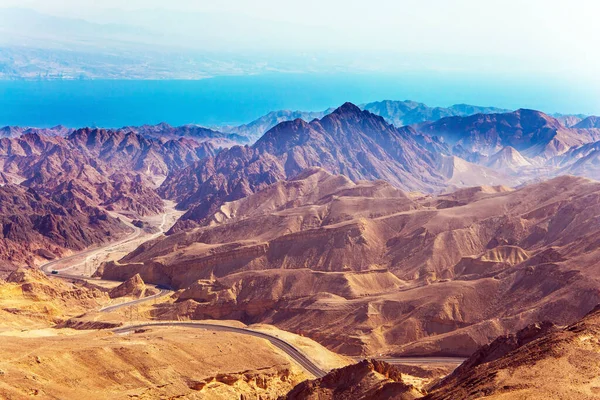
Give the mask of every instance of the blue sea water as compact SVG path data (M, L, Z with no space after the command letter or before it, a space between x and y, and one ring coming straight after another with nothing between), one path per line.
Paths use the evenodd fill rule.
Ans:
M70 127L92 126L115 127L166 122L175 125L194 123L209 126L246 123L272 110L287 109L314 111L338 106L349 100L357 104L386 99L420 101L432 106L446 106L458 103L465 103L514 109L519 108L533 108L548 112L600 114L600 98L597 91L581 86L555 83L544 80L489 77L459 76L440 73L386 75L376 74L280 74L221 77L196 81L144 81L122 80L66 81L0 81L0 126L10 125L48 127L60 124Z

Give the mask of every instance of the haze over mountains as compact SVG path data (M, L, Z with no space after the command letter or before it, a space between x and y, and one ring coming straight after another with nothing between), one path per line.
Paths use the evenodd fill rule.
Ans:
M481 113L497 113L510 111L493 107L482 107L462 104L448 107L430 107L422 103L411 101L396 101L387 100L360 105L359 107L383 118L389 123L398 127L438 120L444 117L453 116L466 116ZM331 108L321 112L308 112L284 110L272 112L248 124L236 127L227 126L222 128L225 132L233 132L257 139L279 123L296 119L302 119L309 122L315 119L320 119L335 110Z

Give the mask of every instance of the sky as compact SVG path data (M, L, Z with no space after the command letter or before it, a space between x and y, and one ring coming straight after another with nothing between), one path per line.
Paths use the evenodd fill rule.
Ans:
M474 68L528 73L571 74L597 80L596 71L600 65L600 52L595 50L600 32L597 16L600 12L600 2L593 0L445 0L237 0L208 1L204 0L101 0L0 0L0 7L23 7L62 17L79 18L97 22L125 24L149 28L148 41L157 36L151 31L157 31L181 43L183 39L194 46L217 49L260 51L370 52L388 54L392 57L405 56L405 63L426 64L427 68L445 70Z
M406 77L416 73L434 94L446 89L433 87L430 83L446 79L457 94L455 102L460 102L463 92L469 94L468 102L490 97L499 99L495 105L508 107L521 103L549 111L600 113L600 53L597 49L600 27L596 20L600 12L600 2L596 0L365 0L104 0L0 0L0 48L3 43L3 8L25 9L56 17L53 25L13 21L18 37L39 31L29 42L29 46L42 46L47 35L49 46L72 38L81 31L84 43L90 43L91 35L104 35L98 47L110 50L122 41L144 46L145 51L203 51L230 57L211 59L211 71L241 71L242 75L264 70L262 64L275 66L278 71L292 72L402 74ZM481 82L490 83L480 91L496 91L485 97L475 95ZM465 81L470 87L461 93L460 87ZM58 27L54 36L48 33L51 26ZM238 69L236 62L245 64ZM503 85L511 90L500 90Z

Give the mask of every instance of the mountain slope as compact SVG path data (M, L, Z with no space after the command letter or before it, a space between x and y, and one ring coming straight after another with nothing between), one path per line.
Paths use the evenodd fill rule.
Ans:
M497 171L508 171L516 174L524 168L531 167L533 163L529 162L524 156L511 146L507 146L492 156L487 160L486 166Z
M574 128L581 129L600 129L600 117L594 116L590 116L575 125L574 124Z
M468 116L478 114L504 113L510 111L508 110L492 107L485 107L473 106L464 104L456 105L447 108L441 107L430 107L422 103L411 101L396 101L387 100L365 104L362 108L374 114L381 116L388 122L396 126L412 125L422 123L429 121L436 121L443 118L453 116Z
M483 396L487 399L506 399L510 398L543 399L555 398L568 399L590 399L597 398L600 390L597 381L600 371L600 346L597 339L600 334L600 311L596 308L580 321L562 329L543 324L529 327L515 335L500 338L476 353L451 375L435 387L424 399L430 400L455 399L475 399Z
M400 189L430 191L444 187L444 178L435 170L436 155L421 144L415 131L410 128L397 128L388 124L381 118L347 103L331 114L309 123L299 119L279 124L268 132L251 147L236 147L223 151L216 156L196 163L187 168L169 176L160 189L161 196L179 201L181 208L190 208L177 227L194 226L183 221L200 221L225 202L239 199L257 191L277 181L292 177L312 166L321 167L334 174L342 174L355 181L367 179L384 179Z
M541 160L547 160L568 151L571 147L580 145L600 139L600 134L594 131L566 128L557 120L543 113L532 110L518 110L512 113L496 114L480 114L468 117L455 117L445 118L435 122L422 125L418 130L429 135L443 137L445 141L454 146L460 146L468 151L490 156L508 146L512 147L530 158L537 158Z
M490 185L495 186L509 184L515 181L508 178L501 170L497 170L474 164L455 156L440 156L437 167L440 172L446 179L448 187L453 188L469 186L475 186Z
M319 119L335 110L333 109L329 109L322 112L311 112L284 110L276 111L271 112L247 124L239 126L231 126L221 127L220 129L226 132L235 133L251 138L252 141L256 141L268 131L277 125L283 122L299 119L309 122L315 119Z
M469 188L436 197L428 196L413 198L383 182L353 182L341 176L332 176L325 171L311 169L291 180L277 182L247 197L224 203L199 220L199 228L177 233L144 245L115 264L106 264L103 277L122 280L139 273L146 282L165 284L181 290L177 304L156 311L159 318L237 318L246 323L264 322L312 337L332 349L349 355L396 354L415 355L467 355L497 336L518 330L531 322L547 319L559 324L569 323L600 301L600 284L597 279L597 248L600 184L580 178L563 177L513 190L501 186Z
M0 261L8 261L17 265L33 265L38 261L58 257L70 250L77 251L93 245L113 241L128 231L127 227L98 208L87 206L76 208L65 207L45 197L36 191L15 185L0 186Z

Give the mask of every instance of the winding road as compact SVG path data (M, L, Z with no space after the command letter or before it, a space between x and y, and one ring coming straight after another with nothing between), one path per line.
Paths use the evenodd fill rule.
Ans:
M316 378L324 377L328 371L323 370L314 362L302 352L289 343L275 336L245 328L238 328L225 325L190 322L149 322L116 329L112 332L119 334L123 334L133 332L137 330L152 327L182 327L207 330L217 332L229 332L251 336L267 340L276 347L284 352L298 364Z
M85 280L90 277L81 276L60 274L60 272L72 269L82 264L93 255L106 251L110 251L112 248L124 245L138 239L142 231L140 228L127 224L134 229L133 233L125 238L115 242L110 243L104 246L96 248L92 248L75 254L49 262L40 266L40 270L48 276L51 276L68 279L76 279L74 278ZM57 275L52 274L53 268L56 265L81 258L81 257L85 257L84 261L59 270L59 274Z
M181 327L207 330L217 332L228 332L246 335L264 339L288 355L291 359L316 378L324 377L329 372L322 369L306 355L291 344L275 336L246 328L239 328L226 325L201 323L202 322L173 322L146 322L115 329L114 333L121 334L130 333L140 329L155 327ZM128 244L140 237L142 230L130 224L126 224L134 229L133 233L122 240L108 244L102 247L90 249L67 257L49 262L39 268L48 276L61 279L93 282L99 280L86 276L65 274L61 272L77 267L94 255L102 252L113 251L118 247ZM392 364L420 365L427 364L454 364L459 365L465 359L444 357L439 358L419 357L409 358L378 358ZM131 301L104 307L98 311L106 313L147 302L171 294L173 291L153 286L160 291L154 295ZM162 222L159 228L159 232L149 237L148 240L152 240L163 234L165 230L168 212L162 215ZM85 257L84 261L59 270L53 274L54 266L70 261L79 259Z

